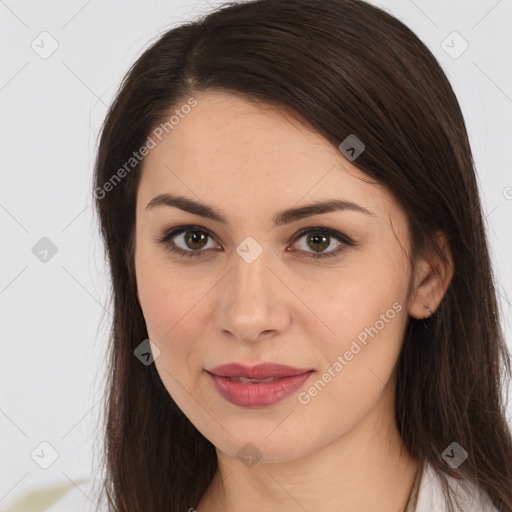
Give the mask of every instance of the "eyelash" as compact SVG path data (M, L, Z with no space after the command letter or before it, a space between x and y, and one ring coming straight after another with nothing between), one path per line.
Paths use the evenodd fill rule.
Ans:
M304 236L311 233L316 234L326 235L338 241L342 244L337 248L329 252L323 253L310 253L306 251L301 251L301 257L319 259L336 256L348 246L352 247L356 245L352 240L345 235L337 231L319 226L305 228L299 231L292 239L294 244ZM204 233L210 238L215 239L207 230L198 226L182 226L171 229L160 238L156 242L164 244L165 248L171 252L179 255L183 258L188 258L201 257L201 253L205 250L184 250L169 242L174 237L187 232L199 232Z

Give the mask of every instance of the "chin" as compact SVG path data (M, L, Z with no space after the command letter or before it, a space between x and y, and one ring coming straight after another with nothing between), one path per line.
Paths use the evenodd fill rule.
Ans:
M233 434L233 438L226 433L222 438L205 435L217 449L231 457L238 459L249 467L257 463L273 463L291 461L306 455L315 450L315 440L310 437L307 441L302 436L293 436L286 430L279 431L279 420L271 425L254 424L244 427L240 424L235 428L227 424L225 426L227 431ZM236 436L235 432L244 433ZM296 429L297 434L301 431Z

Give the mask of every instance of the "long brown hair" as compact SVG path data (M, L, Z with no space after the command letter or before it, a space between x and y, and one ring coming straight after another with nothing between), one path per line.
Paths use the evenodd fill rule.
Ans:
M145 367L134 355L135 348L149 336L137 298L133 254L136 195L142 160L132 155L147 144L154 128L168 121L174 110L189 103L199 91L224 90L289 111L337 147L350 134L355 134L367 148L353 163L375 181L385 185L407 212L412 236L411 262L426 251L441 257L431 233L441 229L448 237L455 272L442 303L429 321L430 338L420 340L422 324L410 316L398 364L395 415L399 431L409 454L431 464L445 486L447 505L452 509L446 475L470 480L489 495L498 510L512 512L512 438L505 418L504 391L505 377L510 378L510 357L503 337L474 167L463 116L454 92L434 56L410 29L386 12L359 0L253 0L226 4L204 17L169 30L138 58L125 77L102 126L94 177L94 198L110 267L114 314L109 351L110 372L105 407L106 426L104 443L105 487L111 509L120 512L184 511L197 506L217 468L215 447L199 433L170 397L153 364ZM441 453L455 440L468 452L468 458L456 471L444 462Z

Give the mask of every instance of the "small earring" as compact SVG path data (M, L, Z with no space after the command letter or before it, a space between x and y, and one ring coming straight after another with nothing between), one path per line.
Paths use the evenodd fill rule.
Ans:
M428 320L432 314L432 312L431 308L427 305L424 304L424 307L428 310L428 314L424 317L423 316L422 322L423 330L425 331L429 331L429 324Z

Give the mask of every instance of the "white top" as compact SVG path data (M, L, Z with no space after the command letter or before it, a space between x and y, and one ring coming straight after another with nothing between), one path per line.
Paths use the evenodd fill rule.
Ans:
M90 481L82 484L79 489L75 486L56 502L43 512L108 512L104 495L98 500L101 482L97 481ZM426 464L418 486L418 501L414 512L446 512L441 482L431 466ZM467 481L461 482L447 475L451 487L456 492L464 512L498 512L486 493L476 488L472 483Z

